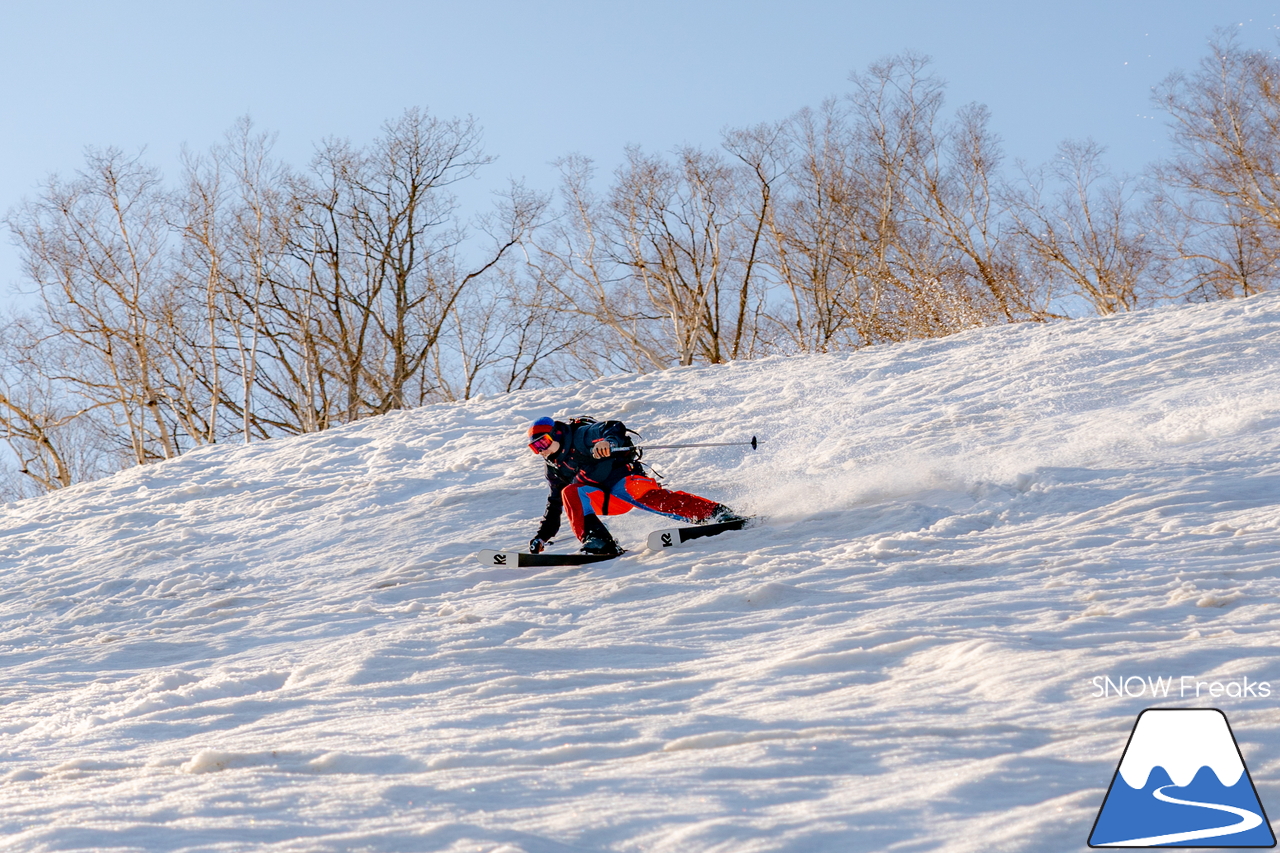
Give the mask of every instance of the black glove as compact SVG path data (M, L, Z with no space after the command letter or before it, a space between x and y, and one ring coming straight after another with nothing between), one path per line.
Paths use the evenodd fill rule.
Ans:
M538 554L542 552L550 540L544 540L538 536L529 541L529 552L533 554Z

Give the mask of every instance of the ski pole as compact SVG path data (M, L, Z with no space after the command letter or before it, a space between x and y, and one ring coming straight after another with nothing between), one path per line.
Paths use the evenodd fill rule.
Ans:
M744 446L749 446L754 450L758 449L758 442L757 437L753 436L750 441L734 442L700 443L658 445L648 444L641 445L642 449L648 450L653 449L677 449L701 447Z

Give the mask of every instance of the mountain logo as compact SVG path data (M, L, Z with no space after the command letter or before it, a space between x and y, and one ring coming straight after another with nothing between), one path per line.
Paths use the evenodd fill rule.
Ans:
M1148 709L1139 714L1090 835L1088 845L1095 848L1172 847L1275 848L1277 843L1225 715L1218 709Z

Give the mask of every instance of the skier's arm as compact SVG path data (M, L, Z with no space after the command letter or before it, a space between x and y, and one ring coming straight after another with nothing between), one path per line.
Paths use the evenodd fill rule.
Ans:
M561 491L553 486L548 497L543 517L535 538L546 542L552 539L560 529L563 505Z
M626 446L628 444L625 425L617 421L606 421L593 426L592 433L590 437L593 456L597 459L607 458L617 451L629 450Z

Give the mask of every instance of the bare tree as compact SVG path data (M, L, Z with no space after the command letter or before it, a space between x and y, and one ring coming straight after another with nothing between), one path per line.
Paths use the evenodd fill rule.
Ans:
M931 74L927 58L907 53L874 64L864 73L851 75L852 89L846 98L826 102L820 110L803 110L777 127L763 126L734 136L729 145L770 202L766 210L767 261L774 279L788 295L789 316L777 320L794 350L829 351L880 342L943 335L977 325L1045 318L1048 298L1029 275L1012 235L998 171L1001 155L984 107L964 106L949 119L944 116L943 83Z
M878 282L871 273L875 240L868 240L867 220L875 215L873 199L865 193L849 160L853 153L848 125L836 101L828 101L819 113L804 109L781 127L781 135L752 133L755 144L741 154L771 202L767 218L768 260L789 296L790 317L777 323L799 352L822 352L855 347L874 339L865 325L864 299ZM741 145L730 149L742 153Z
M28 201L7 218L23 251L27 276L34 282L50 333L73 343L72 361L52 376L92 405L109 405L138 464L181 453L180 441L167 417L166 404L173 402L158 367L172 343L163 322L170 279L167 254L169 197L155 171L113 149L89 152L87 169L68 183L52 177L38 199Z
M710 364L745 356L753 307L758 242L764 211L746 209L733 173L720 156L687 147L677 152L675 166L633 148L617 177L609 202L610 224L614 242L614 258L625 272L627 289L643 301L644 309L664 317L669 341L678 365L690 365L698 356Z
M530 257L538 284L558 294L565 311L590 320L598 327L596 359L622 368L646 370L748 357L757 351L765 294L761 278L762 238L768 206L767 195L751 200L744 192L749 186L721 155L687 147L675 152L674 163L631 147L605 198L597 197L591 186L595 171L584 157L561 161L563 209L554 224L542 232Z
M13 318L0 329L0 434L19 464L19 473L32 479L42 492L71 486L75 479L70 459L72 449L59 440L61 432L85 412L58 406L56 385L44 376L42 359L32 355L39 346L39 339L21 319ZM21 485L16 491L25 491Z
M1221 32L1211 41L1209 54L1195 72L1173 74L1157 89L1156 100L1171 116L1175 155L1153 169L1160 191L1157 200L1161 233L1175 258L1189 266L1192 298L1245 296L1270 288L1280 273L1280 60L1267 51L1242 49L1231 31Z
M949 122L943 119L943 83L929 72L929 59L910 53L873 64L865 74L854 75L851 101L859 143L888 207L886 219L893 226L891 258L895 285L905 299L897 322L908 337L935 336L982 324L1037 319L1043 301L1023 275L1001 228L1005 221L996 186L1001 156L997 140L988 128L989 114L984 106L963 106Z
M544 293L524 300L503 268L542 217L546 199L514 184L490 214L465 223L450 188L488 162L473 120L444 121L410 109L366 149L333 140L320 147L308 174L294 172L271 158L272 138L242 119L207 155L186 155L180 192L166 191L156 170L115 150L89 153L87 168L70 181L52 178L39 195L7 215L40 306L23 328L26 343L8 340L0 393L0 427L34 486L63 487L86 472L112 468L119 449L136 465L174 456L188 447L239 434L244 440L311 431L410 405L473 394L480 387L514 388L539 381L541 369L564 356L583 329L566 332ZM103 465L82 464L61 440L75 432L97 438L81 442Z
M594 374L580 370L570 355L590 333L575 315L560 312L555 293L537 285L537 281L528 276L526 263L503 263L492 280L483 287L468 289L454 306L450 325L454 346L440 349L434 368L447 399L467 399L479 392L507 393L529 387L588 377Z
M504 332L501 349L495 351L493 387L497 392L507 393L531 387L559 384L576 379L590 378L592 374L582 370L574 354L590 334L578 317L561 315L551 293L538 289L527 290L522 282L516 282L506 290L507 296L495 301L502 309L499 316Z
M268 331L264 293L268 283L288 261L287 249L298 211L292 192L294 183L289 170L270 156L275 136L255 131L249 119L241 118L208 156L188 156L185 160L185 184L178 225L183 241L181 286L191 303L191 311L202 316L204 321L189 328L203 330L200 339L189 341L183 352L194 361L190 369L206 389L210 432L221 435L219 413L224 410L236 417L243 441L270 434L256 415L261 343ZM197 304L195 294L204 296ZM231 385L238 378L238 390Z
M1024 184L1009 191L1009 205L1019 233L1048 281L1063 284L1063 289L1086 301L1099 315L1131 310L1150 303L1157 291L1156 257L1149 234L1140 217L1136 181L1110 175L1102 161L1103 148L1091 140L1082 142L1066 141L1059 148L1057 157L1048 165L1035 170L1024 170Z
M866 145L872 135L860 132L846 102L829 99L819 111L803 110L777 127L763 126L735 135L727 147L744 161L767 201L765 260L788 298L774 307L775 322L792 349L802 352L829 352L902 337L890 319L903 291L894 260L894 246L899 228L899 177L892 161L884 162L881 148Z
M614 257L614 238L606 204L595 191L595 165L587 158L575 155L561 159L557 164L560 170L562 207L552 221L534 233L526 257L532 279L539 290L554 294L561 314L584 322L593 330L575 354L587 372L602 373L611 369L644 371L669 367L676 359L657 327L664 315L647 307L632 294Z
M324 387L336 389L336 415L346 422L448 395L433 367L448 360L437 358L455 305L466 289L483 279L507 253L516 247L541 212L539 198L514 187L500 213L483 226L493 245L466 257L462 248L468 237L449 186L472 176L489 159L479 147L479 129L472 120L439 120L412 109L384 128L384 135L366 152L339 141L330 141L318 152L300 202L305 224L295 232L293 254L303 272L300 281L277 283L275 290L293 293L292 309L277 298L277 307L293 314L289 327L313 329L314 369ZM306 303L297 298L305 282ZM300 315L303 304L311 316Z

